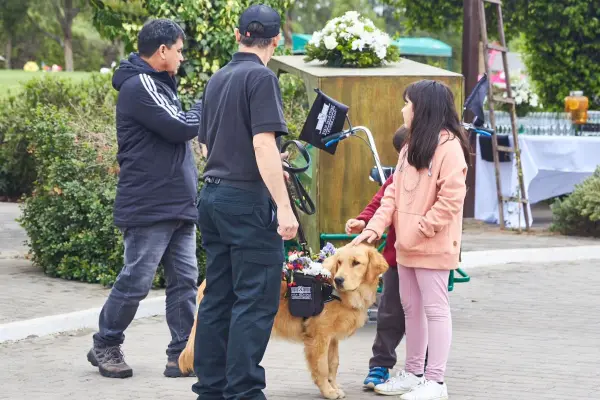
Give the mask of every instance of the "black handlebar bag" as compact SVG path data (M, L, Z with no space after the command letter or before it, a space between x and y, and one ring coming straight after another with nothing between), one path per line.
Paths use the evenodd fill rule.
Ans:
M292 316L306 318L312 317L320 314L323 310L325 302L331 295L332 289L331 285L318 281L314 276L295 273L293 280L296 285L288 287L288 297L289 309Z
M349 107L333 99L325 94L317 88L315 90L317 97L313 103L300 135L300 139L312 145L333 155L337 147L337 143L327 147L322 142L322 138L342 131L348 113Z

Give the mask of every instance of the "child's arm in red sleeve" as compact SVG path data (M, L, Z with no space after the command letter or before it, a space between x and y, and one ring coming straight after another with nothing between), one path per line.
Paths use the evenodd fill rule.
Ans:
M374 196L371 201L359 215L356 219L364 221L366 223L368 223L375 213L380 206L382 198L384 194L387 187L392 183L393 179L393 173L386 181L384 184Z

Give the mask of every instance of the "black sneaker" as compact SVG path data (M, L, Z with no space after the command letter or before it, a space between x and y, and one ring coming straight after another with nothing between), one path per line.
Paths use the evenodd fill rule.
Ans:
M123 354L119 346L110 346L112 347L98 348L94 347L88 352L87 357L88 361L94 366L99 368L100 374L105 377L116 378L125 378L132 377L133 373L132 368L126 364Z
M169 356L168 361L165 368L164 376L171 378L186 377L196 377L193 371L188 373L184 373L179 369L178 361L179 355L176 356Z

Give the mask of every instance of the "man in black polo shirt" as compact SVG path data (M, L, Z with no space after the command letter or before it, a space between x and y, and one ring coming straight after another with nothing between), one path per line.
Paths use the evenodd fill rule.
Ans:
M207 257L206 288L199 310L195 345L194 368L199 380L192 389L203 400L245 400L264 399L265 373L260 364L270 336L275 315L278 309L282 266L284 261L283 240L295 237L298 225L289 202L276 138L287 133L287 127L283 116L281 95L277 77L266 65L272 56L280 38L280 16L275 10L263 5L253 5L241 15L236 33L239 49L228 64L212 76L205 89L199 139L207 147L207 161L204 173L205 184L198 199L199 224Z

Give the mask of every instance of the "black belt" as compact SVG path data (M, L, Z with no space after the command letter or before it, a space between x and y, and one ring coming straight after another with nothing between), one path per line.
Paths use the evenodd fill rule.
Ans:
M211 176L207 176L203 178L205 183L209 184L218 185L229 186L245 190L248 190L256 192L264 192L268 194L268 190L266 186L263 181L250 181L232 180L216 177Z

